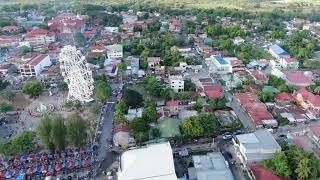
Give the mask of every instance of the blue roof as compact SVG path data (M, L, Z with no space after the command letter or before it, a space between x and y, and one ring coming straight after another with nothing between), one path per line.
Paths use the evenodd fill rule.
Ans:
M221 65L225 65L229 63L222 57L218 55L213 55L213 56Z
M279 46L275 44L276 45L272 45L270 48L272 51L278 55L288 55L290 54Z

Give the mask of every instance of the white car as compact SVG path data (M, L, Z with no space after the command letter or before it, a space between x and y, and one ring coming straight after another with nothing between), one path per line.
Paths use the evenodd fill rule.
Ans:
M230 135L226 134L228 135L223 135L223 137L221 137L225 140L230 139L234 136Z

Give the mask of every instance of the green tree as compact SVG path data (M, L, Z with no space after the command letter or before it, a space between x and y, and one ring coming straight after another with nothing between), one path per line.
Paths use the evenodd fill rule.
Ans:
M157 128L155 128L151 130L151 133L152 137L157 139L158 138L161 136L161 133L159 129Z
M11 101L16 97L16 95L13 91L9 90L3 90L1 91L0 92L0 96L5 99Z
M200 121L196 118L195 117L191 117L184 120L181 126L182 131L184 135L185 136L191 138L199 137L203 135L204 134L204 130L202 126L201 125Z
M4 80L0 80L0 91L5 89L10 83L9 82Z
M156 108L155 106L148 106L146 107L145 107L143 112L142 115L142 119L143 119L147 122L152 122L156 121L157 117L157 113Z
M86 144L87 136L87 123L82 117L77 114L73 114L67 118L67 136L70 143L70 144L75 146L79 148L80 147L84 146Z
M112 90L108 83L104 81L100 80L95 82L95 93L97 101L102 102L108 101L106 100L111 96L112 92Z
M265 103L266 102L273 102L274 100L274 94L273 93L259 92L258 91L257 95L259 98L259 100Z
M155 96L159 96L161 87L160 83L158 81L155 76L146 76L144 79L144 83L145 87L150 93L150 94Z
M196 86L195 83L194 83L189 79L188 79L184 81L184 90L187 91L195 91L196 90Z
M208 101L210 102L208 102L213 109L216 110L222 109L225 108L226 103L226 99L224 98L215 98L210 100Z
M127 88L126 87L123 91L123 98L126 105L130 107L130 106L133 107L138 107L142 106L143 98L141 94L134 90Z
M67 143L66 138L66 128L64 124L64 120L62 117L56 116L54 117L53 118L51 124L50 136L51 140L55 147L55 149L59 150L60 151L65 149Z
M17 136L15 138L8 141L6 141L0 142L0 153L6 155L27 154L33 152L35 149L34 135L33 134L31 131L26 131Z
M1 102L0 105L0 113L6 113L7 112L15 110L13 109L15 108L11 105L7 103L3 102Z
M273 155L271 159L263 160L262 162L262 166L271 170L277 175L284 177L290 177L291 173L292 175L292 170L290 169L289 162L284 152L278 152L274 154Z
M42 93L43 89L43 88L40 82L32 81L34 82L29 82L25 83L22 90L23 92L24 93L30 96L31 97L39 96Z
M51 136L52 132L51 134L52 127L51 122L51 117L49 115L45 114L44 115L41 119L38 126L37 130L37 134L40 140L47 150L52 151L54 150L54 143L52 141Z
M147 69L148 67L148 61L144 59L141 59L139 62L139 67L142 69Z
M166 99L172 99L170 100L175 99L175 96L176 94L173 89L169 88L164 88L166 89L162 89L160 92L160 97Z
M76 46L79 47L83 47L85 45L86 41L85 37L84 36L81 32L77 32L74 36Z
M297 168L295 171L296 172L298 177L300 178L298 179L310 179L311 174L312 172L311 173L310 159L306 158L307 157L303 157L299 160Z

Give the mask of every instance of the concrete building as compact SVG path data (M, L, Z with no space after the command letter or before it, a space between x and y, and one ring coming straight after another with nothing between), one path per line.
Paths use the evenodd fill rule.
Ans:
M284 69L293 70L297 70L299 67L299 62L298 60L294 58L285 57L280 59L280 63L282 64L282 68Z
M249 164L254 162L258 162L264 159L268 159L271 158L274 153L282 151L281 150L281 148L277 142L271 134L267 129L260 129L253 133L237 135L233 140L234 146L237 153L238 158L245 164Z
M107 52L107 54L108 58L113 59L122 58L123 56L123 46L120 44L112 44L114 45L110 45L106 46Z
M168 143L151 144L141 148L129 150L123 153L120 157L120 164L119 169L117 175L119 180L177 180L174 165L172 151L169 141Z
M275 45L270 46L269 49L270 54L274 57L278 59L285 57L289 57L290 59L290 56L288 52L284 50L279 46L275 44Z
M51 66L52 64L50 58L50 56L46 54L41 54L32 59L24 64L23 63L20 67L20 72L23 77L38 77L43 70L47 67Z
M148 67L151 69L155 69L155 68L160 66L160 57L148 57L147 62L148 60Z
M176 92L180 92L184 90L184 80L182 76L180 75L176 75L174 76L170 76L169 79L170 88L171 88Z
M211 72L215 72L219 74L225 74L232 73L232 67L229 61L228 61L221 56L217 55L213 55L208 59L206 61L207 65L208 65Z
M56 36L54 32L43 29L35 29L30 32L27 33L25 37L25 41L29 42L31 46L36 46L43 45L48 43L55 42L56 38Z
M192 156L194 167L188 168L189 180L234 180L232 173L227 162L224 158L221 153L209 153L206 155L200 155Z

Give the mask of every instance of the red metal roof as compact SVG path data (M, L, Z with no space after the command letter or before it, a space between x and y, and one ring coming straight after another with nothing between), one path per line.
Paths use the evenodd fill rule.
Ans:
M279 93L275 96L275 100L280 101L288 101L292 102L296 100L294 98L291 94L284 92L280 93Z
M250 168L255 176L256 178L256 180L281 180L283 179L275 175L269 170L259 165L251 165Z
M315 108L320 108L320 96L316 95L315 95L312 93L308 91L304 88L300 88L297 92L297 94L301 94L301 95L305 101L307 101L312 104Z
M320 136L320 125L314 125L310 127L310 130L315 134L318 136Z
M116 126L114 130L114 133L123 132L130 132L130 130L128 126L124 124L120 124Z
M203 86L203 90L204 92L209 91L220 91L221 92L223 90L221 86L217 85L214 85L210 86Z
M224 95L222 92L218 91L207 91L205 92L206 96L208 96L210 98L223 98L224 96Z
M283 58L287 63L298 62L297 59L293 58L285 57Z
M285 74L288 81L295 84L314 84L314 83L311 78L308 77L304 75L304 73L300 71L285 71L284 74Z
M166 106L170 107L177 106L179 105L178 101L172 100L166 102Z
M39 55L32 59L28 62L26 64L30 65L35 66L38 64L49 55L45 54L42 54L40 55Z
M36 29L32 30L33 31L27 33L26 36L27 37L32 37L43 36L54 37L55 35L55 33L54 32L43 29Z

